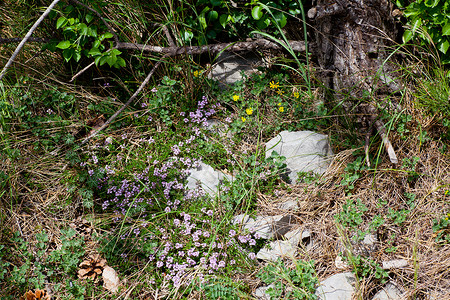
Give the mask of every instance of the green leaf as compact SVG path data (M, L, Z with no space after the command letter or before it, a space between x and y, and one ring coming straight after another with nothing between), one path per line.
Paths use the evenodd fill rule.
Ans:
M75 51L74 49L70 48L68 49L64 49L62 54L64 58L66 61L67 62L71 59Z
M212 21L217 19L218 17L218 12L214 10L210 11L208 13L208 20Z
M58 18L58 19L56 23L56 28L58 29L63 26L66 25L68 21L67 20L65 17L62 17Z
M69 41L61 41L61 43L60 41L56 47L62 49L66 49L70 47L71 46L71 42Z
M113 37L113 34L109 32L108 32L103 35L104 37L104 39L108 39Z
M221 0L210 0L211 5L214 7L214 6L218 6L222 4L223 1Z
M90 14L86 14L85 19L87 23L90 23L94 18L94 16Z
M286 25L287 21L286 15L281 12L278 12L274 14L274 18L277 23L278 23L281 28L282 28Z
M448 23L444 26L443 25L442 31L442 35L450 35L450 22Z
M102 54L100 50L97 48L92 48L88 53L88 55L93 56L101 55Z
M82 23L80 23L79 26L78 25L80 35L87 35L88 33L88 28L86 24Z
M219 22L222 26L224 29L228 23L231 19L231 16L226 14L222 14L219 18Z
M262 10L264 9L260 6L255 6L254 8L253 6L252 13L251 12L253 19L258 20L260 20L262 18L263 14Z
M430 7L428 8L433 8L437 6L439 4L440 0L426 0L425 2L425 6Z
M126 63L124 59L120 57L117 59L117 64L121 67L125 67L126 65Z
M446 54L450 45L450 42L449 44L448 40L444 40L444 41L439 42L437 46L438 50L445 54Z
M409 30L406 30L403 35L402 37L403 43L406 43L410 41L413 36L413 32Z

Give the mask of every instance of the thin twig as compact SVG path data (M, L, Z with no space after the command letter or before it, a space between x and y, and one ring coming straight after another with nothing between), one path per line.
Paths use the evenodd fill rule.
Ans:
M95 61L93 62L78 72L73 76L69 82L70 83L72 82L79 76L95 64Z
M39 25L50 12L53 8L60 0L54 0L41 16L30 29L24 38L17 47L13 54L4 67L1 73L0 74L0 80L3 80L2 79L5 74L7 70L11 65L16 57L19 53L27 41Z
M170 47L176 47L176 44L175 44L166 25L163 25L162 28L162 30L166 36L167 39Z
M102 130L108 126L129 104L135 99L147 84L157 68L161 64L163 60L166 56L163 56L155 65L149 73L145 79L139 87L126 103L122 105L122 107L115 113L97 130L83 140L82 144L84 144L90 139L95 136Z

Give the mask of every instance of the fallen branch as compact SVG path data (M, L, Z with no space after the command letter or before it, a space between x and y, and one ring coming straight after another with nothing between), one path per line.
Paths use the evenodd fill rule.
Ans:
M183 54L201 54L209 52L217 53L225 50L233 52L246 51L257 49L263 49L284 50L283 46L277 43L264 39L257 39L243 42L223 43L200 46L170 47L164 47L130 43L123 43L121 42L116 45L116 49L129 50L135 50L143 52L148 52L161 53L170 56L175 56ZM305 52L305 43L302 41L288 41L290 47L296 52Z
M13 54L4 67L0 74L0 80L2 79L5 74L7 70L11 65L16 57L19 53L25 44L39 25L50 12L53 8L60 0L54 0L41 16L30 29L27 33L26 35L17 47Z
M95 136L102 130L108 126L129 104L134 100L148 83L155 71L162 62L165 57L165 56L158 61L149 73L145 79L139 87L126 103L122 105L122 107L107 120L101 127L96 130L82 141L82 144L84 144L90 139Z
M381 137L387 153L391 162L392 163L397 164L398 160L394 149L390 141L389 140L387 132L385 127L382 121L378 120L377 121L378 114L377 110L373 105L369 104L365 105L361 105L362 110L366 115L370 116L369 118L370 124L373 124L377 130ZM366 161L368 156L366 151ZM366 138L366 145L367 143L367 136Z

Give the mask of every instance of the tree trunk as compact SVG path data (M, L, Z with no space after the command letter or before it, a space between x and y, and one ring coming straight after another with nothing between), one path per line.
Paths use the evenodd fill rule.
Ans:
M371 131L372 126L375 126L382 139L391 162L396 164L398 161L383 124L380 120L377 120L378 114L376 107L372 104L378 101L375 95L398 90L399 86L394 80L394 67L390 60L393 49L389 47L394 45L398 33L394 18L392 14L393 4L388 0L317 0L317 5L308 11L308 17L313 21L315 30L315 55L322 70L322 79L325 86L334 92L334 97L337 103L341 103L347 112L355 108L355 101L347 100L358 99L357 111L361 112L367 117L358 121L367 121L369 126L368 137ZM368 158L368 138L366 138L366 160L370 167L370 162ZM386 106L388 105L376 103L379 105Z
M389 73L393 71L391 64L387 60L392 51L388 51L388 47L393 45L397 32L395 21L391 14L393 5L387 0L318 0L317 5L308 11L308 16L313 22L315 30L316 56L324 75L324 82L327 87L335 91L337 95L348 94L354 97L360 97L363 90L370 92L378 91L382 88L396 89L395 83L390 80Z

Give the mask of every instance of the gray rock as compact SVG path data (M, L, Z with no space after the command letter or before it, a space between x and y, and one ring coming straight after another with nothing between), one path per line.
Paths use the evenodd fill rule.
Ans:
M271 297L268 293L267 295L267 290L271 288L275 288L275 286L273 283L267 286L261 287L260 287L255 290L255 295L258 300L271 300Z
M205 127L208 130L214 133L218 133L220 137L225 137L232 138L232 134L230 130L228 125L223 123L218 120L214 119L210 119L205 122L207 123Z
M315 293L319 299L324 300L351 300L353 295L355 291L354 286L356 279L353 273L347 272L333 275L321 282Z
M244 225L244 229L246 229L251 232L254 232L259 235L259 238L265 239L269 239L273 237L274 230L273 232L274 223L280 220L283 216L284 215L277 215L275 216L267 216L265 217L261 216L257 216L254 221L251 219L247 221Z
M313 172L320 175L325 172L329 164L329 160L332 154L332 151L328 140L328 136L308 131L291 132L287 131L282 131L277 136L266 143L266 157L270 157L273 151L275 151L280 155L286 157L287 172L291 182L295 183L298 177L298 172Z
M395 283L390 282L385 285L382 290L378 291L374 297L373 296L372 300L398 300L405 299L403 293Z
M262 60L256 56L251 54L245 55L237 55L232 53L224 52L218 57L216 65L215 63L210 74L210 78L217 80L219 82L219 86L224 87L233 84L238 81L242 80L242 72L249 74L256 71L255 66L258 65L263 65Z
M215 171L212 167L200 161L198 167L190 169L190 174L187 179L187 183L186 188L193 190L197 189L199 185L202 190L209 194L212 198L218 195L218 188L221 183L225 179L231 180L231 177L219 171Z
M279 209L289 211L295 212L296 211L299 209L298 201L294 200L288 200L288 201L281 203L278 207Z
M253 219L248 216L250 215L245 214L241 214L234 217L233 216L232 223L234 225L243 225L247 223L248 222L254 222L254 220Z
M277 261L278 258L294 258L297 252L297 247L293 245L290 241L282 241L278 240L269 243L269 246L264 247L258 252L256 256L258 259L272 261Z

